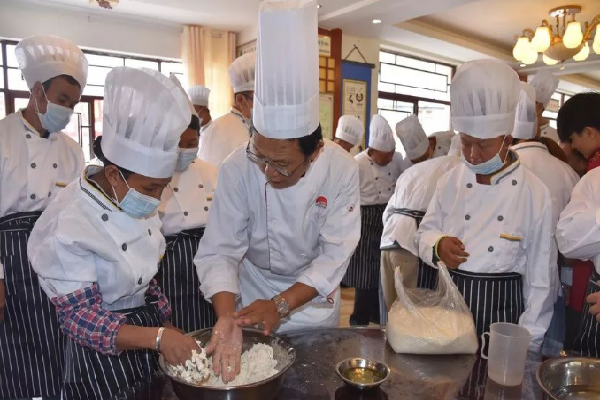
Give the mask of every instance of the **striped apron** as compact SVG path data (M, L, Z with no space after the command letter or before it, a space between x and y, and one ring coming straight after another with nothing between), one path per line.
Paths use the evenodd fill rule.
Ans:
M105 356L93 349L82 346L70 338L67 342L65 356L65 372L62 398L66 400L161 400L163 381L155 378L159 375L158 353L153 350L134 350L124 351L118 356ZM133 309L118 311L126 316L129 325L145 327L162 327L158 315L156 296L146 296L146 305Z
M64 337L61 335L56 310L39 285L38 277L29 264L27 252L27 244L31 231L42 212L26 212L8 215L0 220L0 258L5 270L5 279L6 301L4 322L0 324L0 398L5 399L41 397L52 397L60 395L63 364Z
M596 321L596 316L589 313L589 311L592 305L586 302L583 311L578 336L574 339L573 350L587 357L600 358L600 324ZM600 274L594 271L588 283L588 287L586 297L595 293L600 292L600 287L597 283L600 279Z
M380 249L383 230L383 223L382 218L387 204L379 205L361 206L361 236L356 250L352 257L347 271L342 283L348 287L352 287L363 290L379 290L380 281L380 264L381 254Z
M198 248L200 241L204 234L204 227L190 230L183 231L173 236L166 237L167 248L156 277L159 285L171 303L172 309L172 325L186 332L191 332L201 329L212 327L216 322L216 317L212 305L205 300L200 290L200 284L193 260Z

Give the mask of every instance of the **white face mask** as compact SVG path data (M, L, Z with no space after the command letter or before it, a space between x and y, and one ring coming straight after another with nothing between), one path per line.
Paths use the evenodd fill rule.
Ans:
M194 148L179 148L178 158L175 169L177 171L183 171L197 158L198 146Z
M66 107L55 104L51 102L47 99L45 91L43 92L47 102L47 106L46 113L43 114L39 112L39 107L35 98L36 112L42 125L42 127L50 133L61 132L68 124L73 114L73 110Z

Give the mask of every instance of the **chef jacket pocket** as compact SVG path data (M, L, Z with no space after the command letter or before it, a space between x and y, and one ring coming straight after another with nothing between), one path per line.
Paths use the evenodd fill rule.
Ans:
M525 248L525 240L523 235L516 233L514 234L502 233L499 238L502 254L507 264L516 263L519 259L524 254Z

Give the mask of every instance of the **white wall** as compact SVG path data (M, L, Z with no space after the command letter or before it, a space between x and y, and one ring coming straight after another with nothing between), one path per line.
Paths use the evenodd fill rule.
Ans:
M368 63L374 64L375 68L372 72L371 112L372 115L377 113L378 85L379 55L381 44L379 40L375 39L359 38L346 35L342 35L342 60L351 52L355 44L358 47ZM360 55L357 51L354 51L348 59L349 61L364 62Z
M180 59L180 38L181 26L174 24L163 24L154 22L93 14L87 14L75 11L51 8L44 8L28 5L20 5L12 3L2 3L0 7L0 37L18 39L39 34L52 34L70 39L78 45L83 47L114 52L121 52L163 58Z

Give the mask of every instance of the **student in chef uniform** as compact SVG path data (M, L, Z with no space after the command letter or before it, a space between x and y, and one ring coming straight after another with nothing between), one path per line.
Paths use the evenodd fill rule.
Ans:
M353 148L362 143L365 131L363 123L355 116L345 115L340 117L336 130L334 142L350 153L352 153Z
M190 102L192 116L191 123L183 133L179 142L179 154L172 179L163 192L158 210L162 225L161 231L166 238L166 248L157 277L158 283L171 303L172 311L171 321L174 326L186 332L212 327L216 321L212 305L203 299L193 260L204 232L217 178L217 168L197 158L199 135L199 120L194 108ZM171 74L171 80L180 88L180 83L175 76Z
M517 74L506 64L490 60L481 60L463 64L458 70L451 84L452 124L460 133L462 144L462 163L440 179L433 198L417 233L420 258L429 265L437 267L440 260L448 267L453 279L473 314L478 334L489 331L490 324L497 322L518 323L528 329L533 337L530 348L539 351L552 317L556 291L556 263L551 263L551 245L553 230L551 197L544 184L521 164L515 152L509 150L521 88Z
M249 140L249 121L252 115L253 99L255 80L255 72L256 56L254 52L244 55L233 62L228 69L231 84L235 94L235 104L228 113L215 120L208 129L202 132L200 140L198 158L219 168L225 159L235 150Z
M536 138L544 137L552 139L557 143L559 143L559 137L556 129L552 128L549 124L549 120L543 117L543 113L548 106L552 96L558 87L559 81L552 73L543 70L536 73L530 85L535 89L536 95L537 130Z
M6 399L59 396L62 371L62 343L54 308L40 288L37 279L28 262L27 243L31 230L42 212L66 185L78 177L85 164L83 153L79 145L62 132L70 120L75 106L79 101L87 79L87 60L79 48L68 40L51 36L35 36L20 41L15 50L20 70L31 93L27 107L0 120L0 153L3 161L0 170L0 239L2 243L0 251L0 366L0 398Z
M600 358L600 329L597 316L591 315L598 314L600 285L600 238L597 220L599 203L600 169L596 168L600 163L600 110L600 93L580 93L568 100L559 111L557 122L561 141L568 142L588 159L589 171L576 186L572 194L570 202L560 216L556 236L560 250L567 258L593 261L592 276L585 274L587 266L580 263L573 266L574 281L573 292L578 280L585 279L587 283L586 304L583 308L578 332L573 343L573 350L592 357ZM584 276L577 276L578 270L582 270Z
M382 219L383 212L389 199L394 192L396 180L402 172L402 155L395 151L396 145L389 123L380 115L373 115L370 126L369 147L355 157L359 165L361 202L360 206L362 236L355 253L352 258L343 282L348 287L356 288L354 310L350 317L350 325L354 326L367 325L371 322L380 324L379 307L379 289L381 254L380 250L381 236L383 228Z
M160 390L153 390L153 376L158 370L158 352L162 353L168 362L175 364L186 362L197 347L194 340L173 329L169 322L171 311L168 301L154 279L165 248L165 241L160 232L161 223L156 211L162 191L171 179L176 163L181 132L188 126L190 119L187 97L165 76L154 70L117 67L108 74L105 85L103 137L97 154L105 167L90 166L50 204L34 228L28 247L32 266L38 276L41 286L56 308L62 331L66 336L65 371L63 378L62 398L72 400L98 400L132 398L149 399L160 398Z
M456 135L454 131L442 131L434 133L429 136L429 141L430 145L433 150L433 154L432 158L442 157L447 155L450 149L452 140Z
M516 114L515 127L512 135L514 140L511 149L518 154L520 162L530 170L535 176L541 180L550 192L552 203L552 210L553 232L560 214L569 201L573 189L579 178L573 169L567 164L550 154L547 147L535 139L536 131L536 119L535 89L526 83L521 82L522 89ZM561 285L557 283L556 288L559 292L551 325L544 343L543 355L549 357L558 357L561 350L563 350L565 334L565 305ZM558 252L556 246L553 245L551 263L558 263Z
M212 124L212 118L209 106L210 89L206 87L201 85L197 85L189 89L188 93L194 107L195 113L198 117L200 121L200 137Z
M396 266L402 269L404 286L410 288L417 287L420 260L416 240L417 230L430 202L436 187L437 182L441 176L460 163L460 158L455 154L431 159L432 149L429 145L428 139L416 116L411 116L398 123L396 127L396 133L403 145L408 157L415 160L423 160L402 173L396 183L396 188L394 194L389 201L383 215L383 232L381 240L381 266L380 270L381 278L381 306L382 324L387 321L387 314L396 298L395 279L394 275Z
M267 333L272 331L283 332L322 327L338 327L340 304L339 285L360 237L358 165L344 149L323 138L319 122L317 1L299 2L292 0L266 0L260 6L258 29L257 79L253 115L255 131L247 147L236 150L222 165L205 234L201 242L195 260L203 294L212 301L218 318L208 350L212 355L215 372L230 381L239 370L241 347L241 326L260 324ZM236 297L244 308L236 313Z

